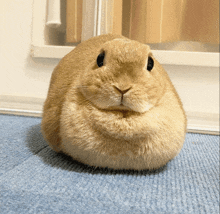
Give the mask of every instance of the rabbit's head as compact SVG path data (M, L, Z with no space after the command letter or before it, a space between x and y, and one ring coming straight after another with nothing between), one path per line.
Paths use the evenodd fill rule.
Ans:
M109 41L103 44L99 50L96 57L86 68L84 72L81 74L79 86L81 91L85 98L98 108L108 110L115 110L132 111L140 113L143 113L154 107L164 94L166 82L165 73L161 65L154 58L148 45L143 44L136 41L121 38Z

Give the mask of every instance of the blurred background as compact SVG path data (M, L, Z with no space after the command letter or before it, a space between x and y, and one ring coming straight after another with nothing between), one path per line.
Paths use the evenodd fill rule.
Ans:
M68 0L28 0L9 0L0 2L1 15L0 20L1 27L0 40L1 44L0 57L0 112L26 115L41 116L43 103L46 97L52 72L62 57L73 49L81 42L94 36L106 33L114 33L121 34L127 37L150 45L154 55L161 63L167 71L181 98L189 119L189 129L207 131L212 130L219 131L219 1L215 0L210 1L200 0L170 0L166 1L152 0L145 1L141 0Z

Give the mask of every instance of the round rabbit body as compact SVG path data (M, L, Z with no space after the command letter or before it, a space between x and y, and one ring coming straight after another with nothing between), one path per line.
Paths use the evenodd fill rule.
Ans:
M48 95L44 105L42 124L42 132L50 147L56 151L66 153L79 162L93 166L117 169L152 170L163 166L180 152L184 142L187 122L184 110L179 97L167 74L163 68L153 56L149 46L119 35L107 34L92 38L80 44L62 59L52 74Z

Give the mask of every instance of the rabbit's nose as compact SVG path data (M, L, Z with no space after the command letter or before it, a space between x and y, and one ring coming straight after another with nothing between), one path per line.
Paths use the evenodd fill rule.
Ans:
M119 89L118 87L114 86L114 88L122 94L122 95L129 91L132 87L128 88L124 90Z

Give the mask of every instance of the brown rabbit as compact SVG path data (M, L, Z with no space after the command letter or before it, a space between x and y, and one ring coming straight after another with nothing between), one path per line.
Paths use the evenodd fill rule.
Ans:
M118 169L132 169L139 170L160 168L179 153L183 145L185 137L187 120L179 97L166 72L153 56L150 49L147 45L131 40L119 35L107 34L92 38L80 44L72 51L63 58L53 72L47 98L44 105L42 124L42 132L50 147L56 151L66 153L76 160L88 165Z

